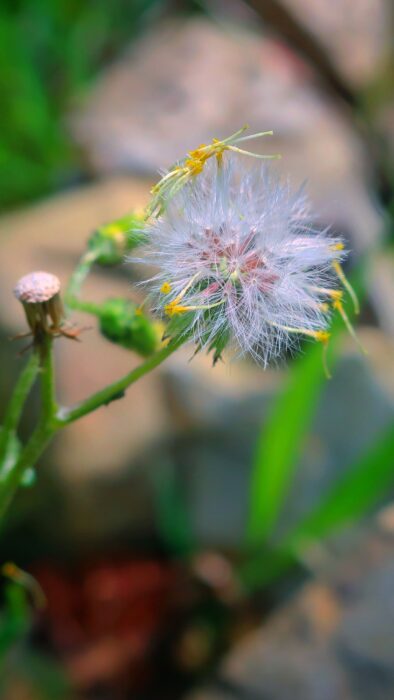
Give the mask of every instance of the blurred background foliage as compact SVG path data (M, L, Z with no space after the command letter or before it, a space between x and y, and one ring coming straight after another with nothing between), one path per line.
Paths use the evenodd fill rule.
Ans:
M0 9L0 99L2 106L0 148L0 202L3 209L48 193L74 183L83 176L83 167L80 156L67 128L67 114L72 104L94 78L100 68L118 56L125 44L130 42L163 4L162 0L115 0L109 3L104 0L80 2L76 0L4 0Z

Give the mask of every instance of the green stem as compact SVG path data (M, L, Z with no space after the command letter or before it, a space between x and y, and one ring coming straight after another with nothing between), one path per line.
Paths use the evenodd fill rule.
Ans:
M24 405L26 399L34 382L38 372L39 366L39 358L38 353L33 352L18 379L3 422L3 427L7 430L13 430L17 427Z
M15 465L8 471L7 478L1 485L0 492L0 519L2 519L18 488L25 471L36 463L50 440L56 429L55 427L48 424L44 421L40 420L39 424L26 445Z
M82 402L73 407L60 409L57 414L56 423L57 427L63 427L120 397L128 387L162 363L168 357L179 348L183 340L173 341L168 345L160 350L136 368L117 381L106 387Z
M46 335L40 348L41 360L40 374L41 382L41 400L42 410L41 421L46 424L51 425L54 417L57 411L57 405L55 395L54 364L53 361L53 340L51 336Z
M96 251L87 251L82 256L77 266L71 276L65 294L65 304L71 308L77 308L76 304L79 303L78 297L79 297L81 287L89 273L91 268L97 257Z
M53 355L52 349L53 341L52 336L46 335L42 340L40 346L34 354L36 358L35 362L30 358L32 372L35 368L34 378L38 369L40 370L41 392L41 415L37 427L16 462L9 465L0 488L0 519L4 513L12 499L18 487L26 469L34 465L49 441L52 435L57 429L54 419L57 409L55 394ZM14 406L13 415L14 420L18 413Z
M93 302L82 300L75 298L69 300L69 306L75 310L84 312L96 316L100 316L101 306Z
M39 369L39 358L38 353L33 352L18 379L15 387L4 418L2 429L0 433L0 466L6 450L9 437L16 432L25 402L35 380Z

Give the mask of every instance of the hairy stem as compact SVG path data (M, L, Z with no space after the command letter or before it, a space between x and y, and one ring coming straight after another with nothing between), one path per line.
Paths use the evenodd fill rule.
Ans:
M153 355L140 365L120 379L94 394L85 400L73 407L60 409L57 414L56 423L58 427L63 427L122 396L125 390L136 381L151 371L159 365L176 350L179 348L183 341L173 341Z
M40 369L41 387L42 419L45 423L50 424L52 423L57 410L57 406L55 394L54 364L53 361L53 339L48 334L43 341L43 346L41 352L41 365Z
M77 266L71 276L65 294L65 302L67 307L74 308L78 308L79 301L78 299L82 285L89 273L93 264L97 257L97 253L94 251L86 251L81 257Z
M37 353L33 352L18 379L6 412L0 434L0 469L4 457L7 451L7 444L11 435L15 434L18 426L25 402L35 380L39 369L39 358Z

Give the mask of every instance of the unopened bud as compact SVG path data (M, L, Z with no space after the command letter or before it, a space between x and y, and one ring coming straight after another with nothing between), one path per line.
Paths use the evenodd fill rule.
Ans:
M148 318L132 301L121 298L115 298L106 301L99 312L100 330L103 335L109 340L125 348L135 351L143 356L148 356L156 351L161 341L160 339L161 335L157 325Z
M125 216L111 223L102 226L93 233L88 242L88 249L96 254L95 261L101 265L114 265L122 262L125 254L145 240L144 227L144 214L136 212Z

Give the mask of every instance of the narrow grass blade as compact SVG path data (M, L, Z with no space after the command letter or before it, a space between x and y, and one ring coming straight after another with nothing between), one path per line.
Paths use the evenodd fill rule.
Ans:
M322 365L320 346L315 345L309 348L306 354L293 365L287 386L276 402L265 426L258 439L251 477L249 517L247 536L248 543L252 548L261 545L271 532L275 524L284 499L287 494L304 438L309 426L325 377Z
M394 481L394 424L391 424L368 451L364 453L354 465L347 470L345 475L330 491L326 497L306 519L297 527L295 532L290 537L290 541L294 543L300 543L310 540L317 540L331 533L345 524L356 520L371 508Z

